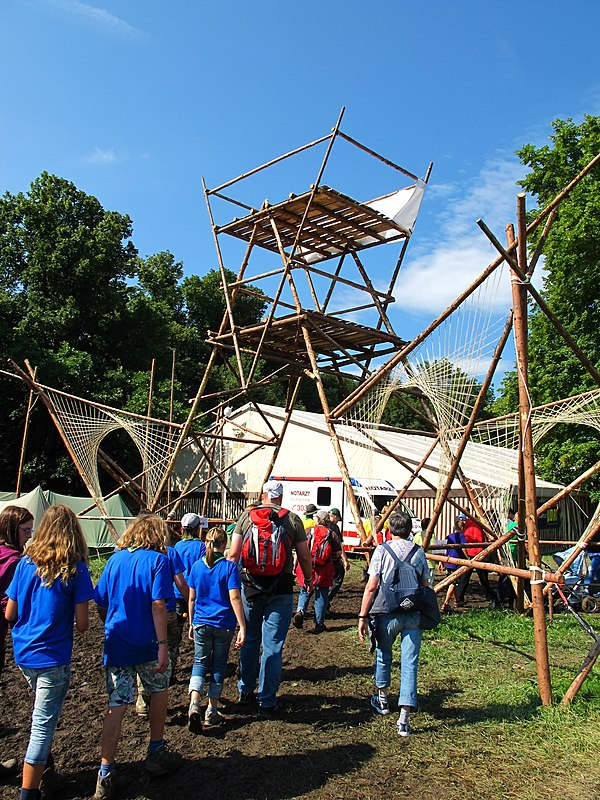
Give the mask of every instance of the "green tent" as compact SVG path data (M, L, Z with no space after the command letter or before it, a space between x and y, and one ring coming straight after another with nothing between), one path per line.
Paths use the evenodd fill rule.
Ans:
M8 505L18 505L27 508L34 517L34 529L38 526L44 511L51 505L63 504L69 507L79 516L83 510L92 505L92 509L79 519L88 547L97 553L101 551L109 552L113 549L115 543L110 531L90 497L82 497L62 495L48 490L44 491L39 486L27 494L22 495L17 499L15 493L7 492L0 492L0 512ZM108 515L119 535L124 531L132 517L131 512L119 494L104 501Z

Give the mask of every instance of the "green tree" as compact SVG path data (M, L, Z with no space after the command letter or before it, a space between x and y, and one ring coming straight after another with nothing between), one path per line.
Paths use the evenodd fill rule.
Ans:
M600 262L600 167L584 178L561 205L545 246L545 273L542 293L549 307L575 338L579 346L597 368L600 364L600 309L598 283L598 266ZM520 184L536 197L540 210L600 152L600 116L586 116L579 126L570 119L553 121L554 132L550 137L551 144L538 148L530 143L517 152L521 160L531 170ZM531 304L529 322L529 377L532 400L536 406L595 388L595 383L543 312ZM567 483L597 459L598 435L590 430L560 425L540 443L536 453L541 477ZM518 405L517 378L514 372L506 375L496 407L497 413L515 411ZM534 247L540 232L539 228L530 246Z

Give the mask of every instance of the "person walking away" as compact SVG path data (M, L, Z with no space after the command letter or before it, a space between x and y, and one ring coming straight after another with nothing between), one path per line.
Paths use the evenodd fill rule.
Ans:
M206 549L205 543L201 538L201 517L194 513L185 513L181 520L181 526L183 538L175 544L175 550L184 566L183 579L186 584L191 570L194 563L205 555ZM173 630L169 638L169 647L172 666L170 682L174 683L179 655L180 644L183 630L186 625L188 610L188 594L179 587L175 581L174 590L176 607L177 631Z
M392 649L397 636L401 635L400 688L398 704L400 712L397 724L398 736L407 737L412 733L409 721L410 711L417 708L417 673L422 634L420 627L420 613L416 611L404 611L399 609L388 613L377 613L372 619L376 651L374 679L376 692L371 699L371 705L378 714L385 716L390 714L388 692L390 686L393 653ZM399 575L410 577L416 593L419 586L429 586L428 570L424 550L408 541L412 528L411 516L403 512L395 512L389 518L391 541L378 546L373 553L369 567L369 577L363 596L358 621L358 635L361 642L369 635L370 613L379 590L385 594L387 589L393 585L398 568L397 561L405 562L406 566Z
M241 585L238 565L224 557L228 539L226 531L214 526L208 532L206 539L206 554L193 565L190 575L189 614L189 637L194 643L194 661L189 687L190 703L188 713L190 731L200 734L202 727L200 706L207 673L210 672L210 683L208 689L208 703L203 724L210 726L221 723L224 719L218 708L218 702L222 691L230 645L235 633L236 623L239 627L235 643L237 649L241 648L245 639L246 624L241 598Z
M346 573L350 568L350 563L344 550L343 541L343 535L339 526L341 521L341 515L339 509L333 507L329 512L329 516L326 522L328 528L339 543L340 547L339 556L334 553L334 571L333 584L329 591L327 612L330 612L332 601L339 592L343 583Z
M140 675L144 690L150 693L150 740L144 766L150 776L166 775L178 768L182 760L180 755L167 749L163 738L168 704L169 666L166 601L173 597L173 584L166 552L169 533L166 523L154 514L136 518L121 537L98 582L95 599L105 630L104 659L108 706L104 719L101 746L101 766L98 774L95 798L101 800L114 797L117 789L117 777L115 759L123 719L127 706L135 702L136 675Z
M19 560L11 583L7 590L6 619L13 624L12 638L15 661L35 695L30 737L24 761L20 800L31 800L50 795L57 787L59 781L51 754L52 741L70 683L74 619L78 632L84 632L89 626L88 602L95 595L88 569L88 549L75 514L65 505L57 505L46 510L35 537L29 544L25 556Z
M260 504L243 512L236 525L227 558L235 562L241 561L242 600L246 622L246 638L240 652L239 704L244 705L251 703L258 684L257 698L261 715L269 717L278 714L277 695L281 679L282 653L293 611L293 551L295 551L304 576L305 586L309 592L312 588L312 574L311 558L302 521L297 515L281 507L283 487L279 481L269 481L264 485Z
M165 601L167 616L167 634L169 657L171 669L169 685L173 685L175 678L175 671L178 660L181 632L179 618L176 611L176 600L174 595ZM184 577L185 568L179 555L173 546L169 545L166 553L174 586L186 603L189 596L188 586ZM136 715L147 718L149 712L150 694L144 691L141 679L138 673L136 681L138 690L135 708ZM172 537L172 531L169 531L169 536Z
M297 611L293 618L293 625L297 628L302 628L305 615L310 601L310 596L314 596L314 633L319 634L326 630L325 619L329 593L334 577L334 558L340 558L341 544L325 523L328 517L329 511L322 509L316 512L316 524L308 530L308 537L307 542L312 561L312 577L313 581L312 592L308 591L304 584L304 576L299 563L296 567L296 574L301 588L298 601Z

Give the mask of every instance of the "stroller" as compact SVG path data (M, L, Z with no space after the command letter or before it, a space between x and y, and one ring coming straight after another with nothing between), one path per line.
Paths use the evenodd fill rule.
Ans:
M581 551L564 573L564 584L561 592L554 586L552 591L554 599L558 605L564 604L563 597L573 608L577 608L587 613L594 613L600 611L600 594L594 594L592 590L599 591L600 587L586 585L586 579L588 575L588 565L585 551ZM576 547L574 546L566 550L552 554L558 568L575 551Z

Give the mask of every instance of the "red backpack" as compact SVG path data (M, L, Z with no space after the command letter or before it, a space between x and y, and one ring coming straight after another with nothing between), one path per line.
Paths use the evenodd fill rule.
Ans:
M250 510L249 515L251 525L245 533L242 545L241 559L242 565L250 575L265 576L272 576L281 574L291 554L291 537L285 526L285 520L289 512L284 509L277 510L271 507L259 507Z
M320 566L328 563L332 560L333 554L333 550L330 532L326 526L320 525L315 525L308 531L309 547L311 554L313 566Z

